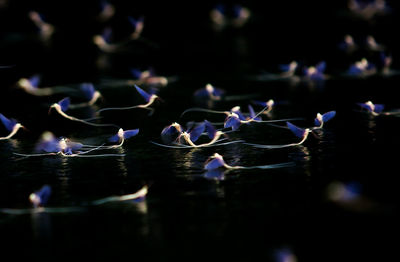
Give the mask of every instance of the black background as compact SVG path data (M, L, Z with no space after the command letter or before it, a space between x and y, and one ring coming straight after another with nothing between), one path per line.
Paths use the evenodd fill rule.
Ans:
M396 177L398 154L391 151L400 145L398 137L399 119L372 119L355 112L355 103L371 100L386 104L388 108L398 108L398 77L344 80L334 78L346 70L350 64L364 57L377 62L377 54L362 50L349 57L336 48L345 34L351 34L360 44L367 35L373 35L377 41L386 45L394 59L393 68L399 68L396 29L399 18L395 3L389 2L393 13L368 21L352 16L346 7L347 1L237 1L252 10L252 18L243 29L229 28L221 32L212 31L208 13L217 1L178 2L114 1L117 11L116 16L104 24L94 20L98 10L97 1L9 1L8 7L0 9L0 64L13 66L0 69L0 112L25 121L31 132L20 135L28 142L20 144L19 151L28 150L42 131L50 129L58 135L93 135L94 131L47 116L47 105L62 97L33 98L14 88L18 79L38 73L42 75L42 86L65 85L86 82L98 83L104 77L129 78L131 67L146 69L151 65L159 75L180 76L180 81L161 94L166 103L149 122L146 117L108 118L127 128L142 127L138 141L127 145L126 178L121 175L120 164L109 160L95 162L49 159L12 162L12 153L5 145L1 150L1 207L28 207L26 196L45 182L54 187L52 205L72 204L113 194L131 193L144 183L153 183L148 198L149 214L143 216L128 206L95 209L85 214L56 215L35 220L35 216L1 217L1 234L8 255L53 261L72 260L119 261L145 259L159 261L187 260L192 261L212 259L239 261L273 260L274 249L290 247L301 261L357 261L371 257L378 261L395 257L397 244L387 236L396 235L398 214ZM197 173L183 164L192 157L195 167L214 151L194 152L186 155L149 146L148 141L158 135L162 127L177 119L181 111L192 105L191 93L209 82L221 86L232 94L259 92L263 95L290 101L289 116L306 116L312 119L316 111L337 110L338 114L331 124L331 139L308 143L309 152L298 149L277 152L252 150L243 148L220 150L245 165L286 160L294 160L298 166L294 169L272 172L272 176L233 176L220 184L196 178ZM323 60L327 61L327 73L333 76L322 89L313 89L301 84L298 88L284 84L247 81L244 77L278 69L277 65L295 60L307 65L313 65ZM127 15L145 17L143 37L155 43L157 47L139 43L133 45L131 52L108 56L111 62L108 68L98 68L95 63L102 54L92 42L93 35L101 33L105 26L112 26L116 39L123 39L130 31ZM360 182L367 197L382 204L372 212L359 212L338 207L324 198L326 186L335 180ZM57 28L50 47L37 39L36 29L26 15L31 10L38 10ZM245 129L245 134L252 138L254 130ZM103 90L111 98L114 91Z

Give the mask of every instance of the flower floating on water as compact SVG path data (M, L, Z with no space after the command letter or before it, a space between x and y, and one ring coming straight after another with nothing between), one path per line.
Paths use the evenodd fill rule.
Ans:
M43 15L36 11L30 11L29 13L29 17L39 30L40 36L42 40L46 42L49 41L53 34L55 30L54 26L47 22L45 20Z
M292 166L295 164L291 162L285 163L268 165L258 166L252 166L248 167L240 166L233 166L226 164L223 158L220 154L216 153L215 153L207 159L204 165L204 169L209 170L214 170L219 168L223 168L231 170L236 169L266 169L279 168Z
M157 100L161 100L161 98L155 94L151 94L145 91L136 85L134 85L135 88L142 98L145 100L146 104L137 105L128 107L124 107L106 108L100 109L100 110L96 112L98 113L106 111L123 110L127 110L139 108L150 110L152 112L155 110L149 107Z
M44 185L42 188L35 192L30 194L29 197L30 202L32 203L35 208L42 207L44 207L47 203L50 197L52 191L50 186L48 185Z
M244 26L248 21L251 16L251 13L249 9L240 5L235 5L231 8L227 8L227 6L220 4L214 7L210 12L210 18L213 24L215 30L221 30L229 26L232 26L236 28L240 28Z
M316 127L313 129L318 128L322 128L325 122L326 122L332 119L336 115L336 111L330 111L328 112L323 114L317 113L317 115L314 121L314 123Z
M10 119L6 117L2 114L0 112L0 119L6 129L6 130L10 132L6 137L0 137L0 140L7 140L11 138L17 133L20 128L25 128L22 124L18 123L15 119Z
M348 71L348 74L351 76L355 76L364 77L372 75L376 73L376 68L374 64L369 63L367 59L365 58L364 58L359 61L356 62L352 65L350 67Z
M35 147L35 154L28 154L14 153L15 155L23 157L32 157L53 156L57 155L65 157L86 157L88 158L93 157L124 156L123 154L107 154L89 155L87 154L97 150L104 149L109 149L112 147L104 147L103 145L97 146L89 146L78 142L74 142L67 138L62 137L57 139L52 132L46 131L41 136Z
M382 104L375 104L370 101L368 101L364 103L358 103L359 106L364 109L371 114L375 116L376 116L382 113L384 108L384 105Z

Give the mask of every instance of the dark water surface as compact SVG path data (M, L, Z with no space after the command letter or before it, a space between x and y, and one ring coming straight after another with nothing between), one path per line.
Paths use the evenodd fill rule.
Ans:
M122 36L126 15L145 15L144 37L153 41L158 47L134 42L128 53L104 55L91 42L92 35L100 32L104 26L88 18L97 13L89 4L60 6L42 0L18 6L18 1L9 1L9 7L1 9L0 63L14 65L0 70L0 113L17 119L30 130L20 131L12 140L0 141L0 208L31 208L28 195L46 183L53 188L48 207L83 207L81 211L56 214L46 213L19 215L0 214L0 234L2 254L19 258L54 261L121 261L125 260L174 261L201 261L213 259L227 261L274 261L277 250L288 249L301 261L361 261L366 258L383 261L397 257L397 242L391 238L398 236L398 157L400 118L392 116L374 117L359 111L358 103L370 100L384 104L388 110L400 107L396 89L400 83L400 76L375 76L363 79L337 77L351 63L365 57L374 60L376 53L361 52L349 57L337 50L337 44L347 32L361 38L370 33L386 45L394 58L393 67L398 69L399 45L390 28L398 22L394 5L391 15L368 22L348 16L345 0L329 4L299 3L289 10L285 3L259 6L256 0L246 3L255 15L245 28L213 32L209 24L208 12L215 4L211 1L201 6L186 4L185 11L177 11L178 4L161 4L157 9L150 4L137 4L114 1L120 13L110 24ZM279 149L258 149L239 143L220 147L191 149L168 149L153 145L148 141L160 141L160 130L173 122L185 123L192 120L224 121L224 116L192 112L181 118L180 114L187 108L200 105L193 99L193 92L207 83L225 89L228 95L254 95L257 100L273 99L280 102L271 114L273 119L301 117L305 120L293 122L302 127L312 126L316 114L336 110L336 117L329 122L316 138L312 134L302 146ZM41 133L46 130L85 143L99 144L116 132L115 128L96 128L69 121L54 113L48 114L49 105L63 98L64 93L48 97L33 97L14 87L18 79L38 73L42 75L42 86L68 86L91 81L106 99L94 106L94 110L109 106L125 106L141 103L134 89L129 86L114 88L101 82L105 79L129 79L129 68L147 69L150 65L161 75L178 77L176 81L161 89L158 94L163 100L150 117L145 109L104 113L103 123L114 123L126 129L140 128L140 133L112 152L126 155L122 157L96 158L65 158L57 156L20 159L12 153L31 153ZM330 78L322 83L291 83L284 81L258 81L252 77L268 71L278 72L278 65L296 60L311 66L325 59ZM283 144L296 142L296 138L287 130L260 124L242 125L230 138L258 144ZM203 164L214 152L223 155L226 162L232 165L250 166L294 162L294 166L278 169L220 171L220 181L203 172ZM35 29L25 15L36 5L58 27L52 44L48 47L35 38ZM150 185L148 196L140 203L114 203L101 206L86 206L92 201L113 195L131 194L144 185ZM356 201L334 202L328 193L333 184L346 185L350 183L358 184L360 193ZM250 99L215 103L215 110L227 110L239 104L245 112ZM90 109L69 111L71 115L84 118L90 115ZM96 66L99 58L110 62L103 68ZM7 132L1 125L1 137Z

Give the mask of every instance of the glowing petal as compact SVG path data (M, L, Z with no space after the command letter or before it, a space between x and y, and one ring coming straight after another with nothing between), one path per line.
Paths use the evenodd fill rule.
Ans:
M381 113L383 111L384 107L384 105L382 104L375 104L375 109L373 110L377 113Z
M136 79L141 79L142 73L140 70L136 69L131 69L130 71L132 76Z
M41 79L39 75L35 75L30 78L29 79L30 84L34 87L37 88L39 86L40 82Z
M134 85L136 89L139 93L145 100L147 102L149 102L151 95L146 92L142 89L136 85Z
M17 124L17 121L13 119L9 119L4 116L4 115L0 113L0 119L3 124L7 130L11 132L16 124Z
M203 132L204 132L205 128L205 124L203 123L202 123L198 125L190 131L190 139L192 142L196 142Z
M316 68L317 72L323 74L326 69L326 62L324 61L321 62L316 65Z
M114 143L119 141L120 139L120 138L118 134L112 136L107 140L110 142Z
M36 143L35 151L37 152L41 152L56 153L61 151L59 140L55 138L53 134L50 132L46 132L42 134L41 138L37 144Z
M67 111L70 104L70 99L71 98L67 97L63 99L58 102L58 105L62 108L60 109L64 112Z
M69 142L66 142L68 148L72 150L73 151L75 151L81 149L83 146L83 144L75 142L67 141Z
M30 193L29 199L35 207L43 206L47 204L48 201L51 194L51 187L47 185L44 185L41 189L31 194Z
M95 92L95 90L93 84L89 83L85 83L81 84L80 88L83 92L85 97L87 100L91 100L92 99Z
M287 126L297 137L302 138L303 138L306 132L306 130L302 128L300 128L294 125L289 122L286 122Z
M326 122L333 118L334 116L335 118L336 112L337 111L330 111L328 112L323 114L322 117L323 121Z
M139 133L139 129L134 129L132 130L125 130L123 134L125 139L127 139L131 137L135 136Z
M176 123L175 123L164 128L161 133L161 138L163 141L163 142L168 144L174 141L178 136L181 131L180 125Z
M224 127L227 128L231 127L233 129L231 130L236 130L240 127L241 123L241 122L238 116L236 115L231 115L227 117L224 124Z
M205 131L206 131L209 138L212 139L215 137L216 133L217 132L215 128L209 121L205 120L204 122L205 126Z
M208 159L205 163L204 169L209 170L211 170L216 169L225 165L225 163L221 155L220 155L216 153Z
M241 120L246 120L246 118L240 110L240 107L237 106L237 107L232 108L231 112L236 114L239 118Z

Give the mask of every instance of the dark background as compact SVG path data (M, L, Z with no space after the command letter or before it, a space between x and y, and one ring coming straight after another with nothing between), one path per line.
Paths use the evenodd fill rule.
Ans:
M359 43L368 35L373 35L379 43L383 43L394 58L393 68L399 68L396 29L399 18L395 1L390 2L391 14L367 21L352 16L346 8L347 1L248 1L238 2L252 10L252 17L243 29L229 28L221 32L212 31L208 14L217 1L185 2L113 1L117 10L116 17L103 24L96 22L97 1L9 1L8 7L0 9L0 64L13 67L0 69L0 112L18 119L30 129L19 134L13 141L0 144L0 208L28 208L27 195L47 182L54 189L49 206L76 206L88 201L108 196L132 193L144 184L151 184L145 212L131 203L92 208L83 213L0 216L0 238L4 244L0 249L7 256L54 261L74 260L117 261L144 259L154 261L201 261L207 259L242 261L274 261L274 253L281 248L290 248L300 261L360 261L366 258L382 261L396 257L397 243L388 237L398 235L397 169L400 122L398 118L371 118L357 111L356 103L370 100L385 104L388 109L398 108L398 76L363 79L344 79L337 77L352 63L364 57L377 62L377 54L361 50L349 57L336 48L345 34L351 34ZM116 116L111 114L105 118L127 129L141 127L140 135L127 143L121 151L127 154L125 158L96 160L52 158L17 160L12 152L30 152L40 133L48 129L57 135L83 139L108 135L115 130L94 130L47 114L48 105L59 100L62 96L34 98L14 88L18 79L38 73L42 75L42 87L92 82L98 87L103 77L130 78L129 68L147 69L151 65L159 75L179 76L179 80L159 93L165 101L151 118L140 112L129 112ZM324 138L311 140L303 147L280 150L256 150L244 146L188 151L164 150L149 144L148 140L156 140L162 128L174 121L184 121L178 117L182 111L196 104L191 98L194 91L210 82L234 95L257 93L260 97L287 101L289 105L278 108L276 117L305 117L304 125L310 124L316 113L337 110L337 117L328 124ZM102 54L91 41L107 25L114 29L116 39L122 39L129 32L128 15L145 17L143 36L157 46L135 43L128 53L109 55L110 67L98 68L95 63ZM325 59L328 74L333 76L323 87L313 88L304 83L294 86L287 83L255 81L248 77L278 70L278 65L296 60L305 65L313 65ZM223 181L212 181L202 177L201 164L216 151L224 155L227 161L245 166L294 161L297 167L270 171L233 172ZM326 199L326 188L334 181L348 182L355 181L362 185L362 196L374 203L373 209L342 208ZM41 12L57 28L51 45L45 45L36 38L36 29L26 15L31 9ZM258 128L244 127L236 138L267 144L289 141L293 137L281 135L280 130L260 132ZM107 103L133 103L124 91L101 87ZM226 110L237 104L221 103L216 108ZM249 101L239 101L245 109Z

